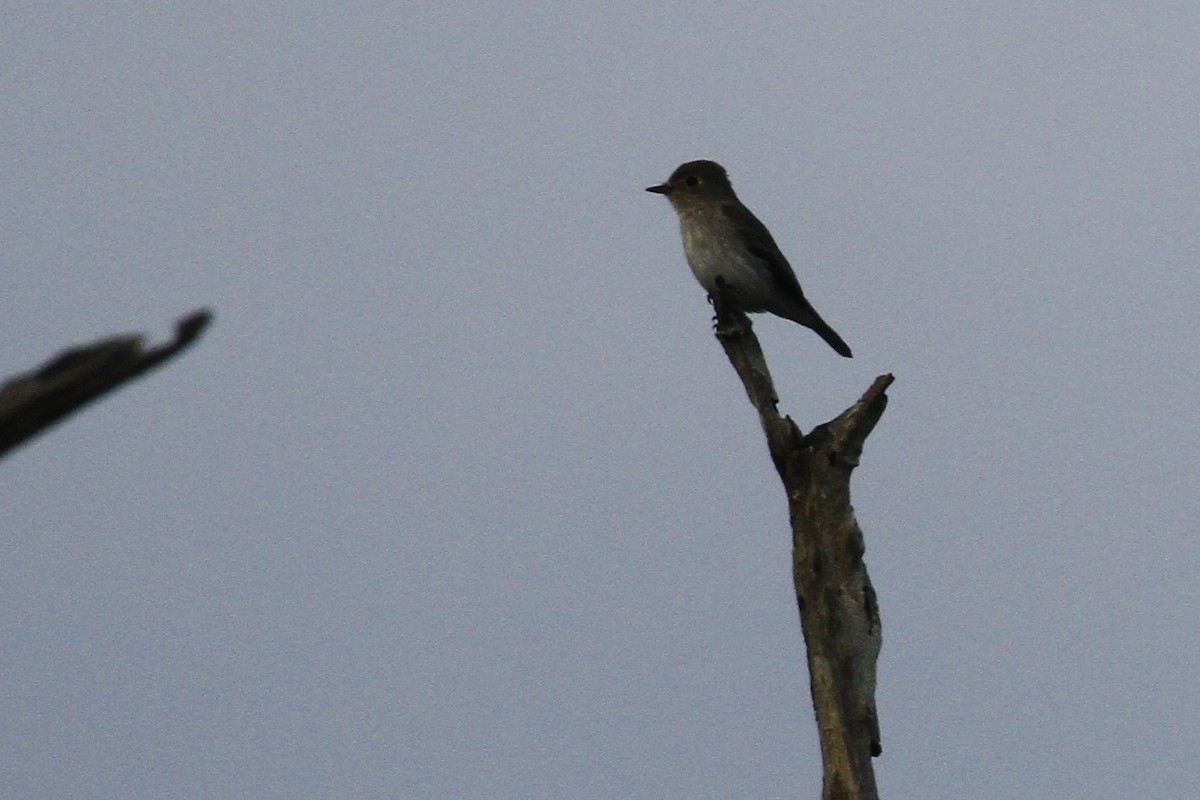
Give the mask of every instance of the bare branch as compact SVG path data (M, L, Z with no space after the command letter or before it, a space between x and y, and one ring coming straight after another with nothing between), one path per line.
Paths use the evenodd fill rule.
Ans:
M175 339L161 346L146 348L141 335L121 335L64 351L34 371L11 378L0 389L0 457L41 431L55 424L93 400L152 369L180 352L195 341L212 319L208 310L198 310L177 321Z
M748 317L713 298L717 314L716 334L758 412L773 461L786 490L793 535L793 577L807 653L812 698L817 721L823 762L823 799L828 800L878 800L871 758L883 752L875 704L876 666L882 640L878 603L863 560L865 544L850 503L849 481L865 442L885 410L892 375L880 375L858 401L834 419L817 427L805 437L790 418L779 415L773 383Z

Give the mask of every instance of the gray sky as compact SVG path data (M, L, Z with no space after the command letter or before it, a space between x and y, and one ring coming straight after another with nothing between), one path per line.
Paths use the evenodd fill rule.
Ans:
M846 362L808 330L775 318L757 323L786 410L806 429L839 413L882 371L898 378L852 488L886 628L878 689L885 755L875 763L884 797L1186 797L1195 792L1200 735L1196 373L1200 215L1200 9L1175 3L1151 13L1070 1L1020 10L925 4L681 4L612 11L547 4L356 4L352 9L298 2L209 4L203 11L143 3L11 5L0 24L0 167L6 192L0 223L0 375L26 370L66 345L130 329L166 335L171 320L198 305L216 310L216 327L183 359L82 414L0 464L5 537L0 568L0 794L11 797L771 798L817 796L821 773L790 575L785 503L750 406L709 330L709 309L686 267L669 204L642 191L686 159L724 162L742 198L772 229L816 307L855 349Z

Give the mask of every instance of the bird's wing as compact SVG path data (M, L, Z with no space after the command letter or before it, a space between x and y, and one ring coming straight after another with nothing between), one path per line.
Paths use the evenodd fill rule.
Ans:
M774 241L767 227L747 210L732 204L723 204L722 209L723 214L734 222L751 255L759 259L765 266L768 272L784 294L800 300L805 299L802 290L792 268Z
M722 207L723 213L734 223L750 254L761 261L775 283L782 297L788 298L791 302L781 307L771 307L772 312L813 329L838 353L846 357L852 357L851 350L841 337L824 321L807 300L792 269L765 226L750 212L741 206L726 204Z

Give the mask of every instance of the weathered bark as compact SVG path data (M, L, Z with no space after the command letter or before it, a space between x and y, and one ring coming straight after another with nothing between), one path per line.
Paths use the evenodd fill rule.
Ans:
M177 321L175 340L160 346L145 348L141 335L126 335L114 337L64 351L34 371L11 378L0 389L0 457L41 431L51 426L88 403L153 368L180 352L195 340L211 320L211 313L201 309Z
M875 702L876 666L882 640L879 610L863 558L865 545L850 503L849 480L866 440L886 407L891 375L880 375L857 402L834 419L803 435L790 417L779 415L773 382L748 317L725 307L715 298L717 313L716 333L760 417L771 456L787 493L793 536L793 576L807 653L811 692L819 733L823 766L823 799L828 800L876 800L878 796L871 759L882 752Z

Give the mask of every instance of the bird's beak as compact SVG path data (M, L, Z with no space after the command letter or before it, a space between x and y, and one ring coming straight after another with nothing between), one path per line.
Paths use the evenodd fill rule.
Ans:
M670 196L672 189L667 183L654 186L648 187L646 191Z

